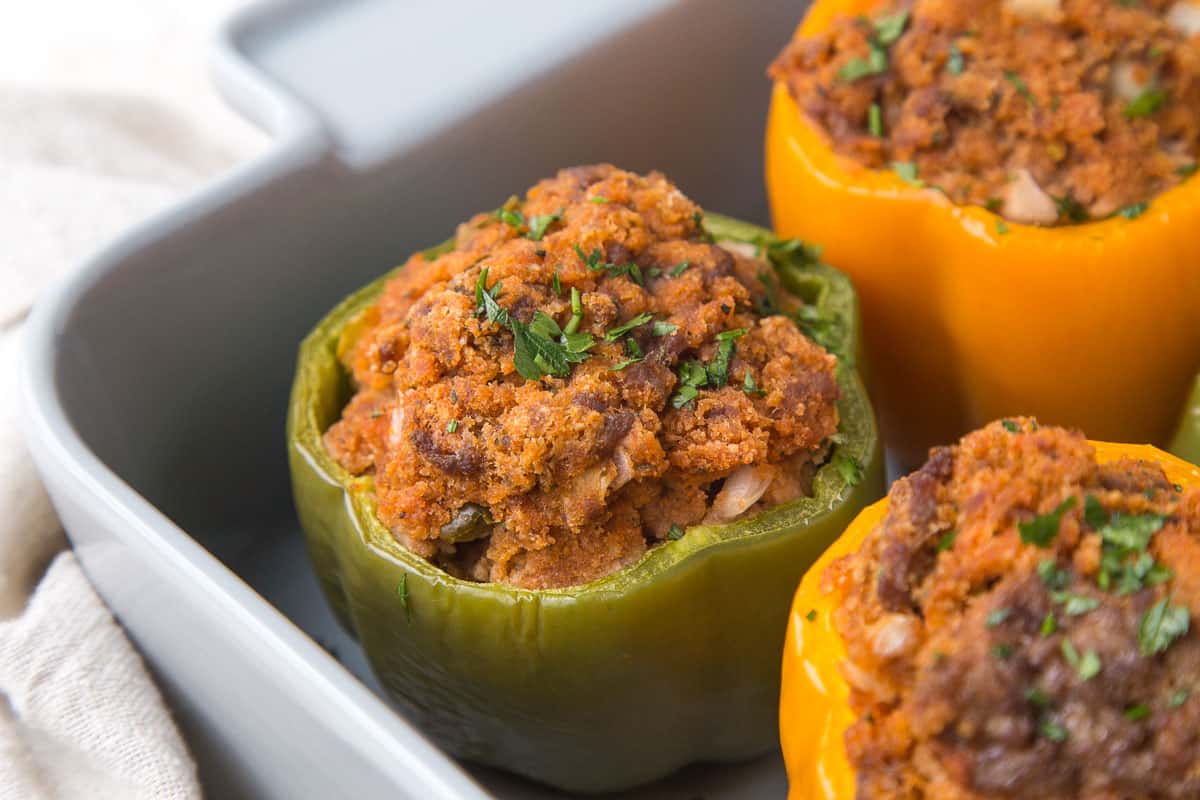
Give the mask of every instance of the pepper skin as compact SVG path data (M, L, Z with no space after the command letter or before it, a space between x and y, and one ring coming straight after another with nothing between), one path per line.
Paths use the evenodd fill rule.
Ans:
M955 206L935 190L912 187L893 173L868 169L832 151L825 133L804 117L783 83L775 84L766 134L766 180L775 228L780 236L816 239L824 245L827 258L850 275L860 295L865 319L866 372L887 444L905 465L921 463L929 447L1004 416L1032 415L1047 423L1081 428L1107 440L1165 442L1200 361L1200 232L1200 181L1190 180L1152 199L1144 215L1131 220L1120 217L1069 227L1042 228L1005 221L981 207ZM877 4L868 0L816 0L797 33L808 36L828 28L836 15L867 13Z
M854 800L857 777L844 748L844 734L855 718L849 704L850 690L838 667L847 655L845 645L831 618L839 598L820 589L821 576L832 562L857 550L888 511L888 499L883 499L864 509L844 533L807 572L794 596L784 653L780 716L781 741L789 779L789 800ZM1185 486L1200 485L1200 469L1151 446L1092 442L1099 462L1104 463L1127 457L1160 463L1170 481Z
M872 411L858 376L844 355L838 371L842 439L815 478L814 494L734 524L690 527L681 539L656 546L635 564L585 586L536 591L456 579L402 547L374 516L371 477L351 477L324 451L320 434L335 421L352 390L337 354L343 331L379 293L386 276L341 303L303 342L289 413L288 439L295 503L321 586L342 623L358 637L376 675L406 716L443 748L462 758L506 769L573 792L615 791L658 778L694 761L741 761L776 746L780 649L790 594L806 568L866 504L882 495L882 460ZM837 354L853 353L858 336L856 300L848 279L827 266L799 263L782 250L774 265L783 285L815 306L834 332L830 347ZM767 244L777 241L764 229L708 214L704 225L718 239ZM858 483L847 483L847 458L863 467Z

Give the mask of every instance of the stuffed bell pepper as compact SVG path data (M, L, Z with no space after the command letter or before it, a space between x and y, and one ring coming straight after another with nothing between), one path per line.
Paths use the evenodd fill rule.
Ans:
M1185 0L816 0L794 38L769 69L775 84L766 141L766 176L774 222L780 236L820 237L827 257L853 278L864 308L867 375L887 443L908 466L919 463L928 447L1007 414L1034 413L1047 423L1076 425L1105 440L1164 442L1200 361L1200 180L1192 179L1200 156L1200 4Z
M288 422L295 501L322 587L343 622L358 637L377 676L409 718L449 752L572 791L617 790L656 778L694 761L736 761L770 750L776 739L779 659L791 591L805 570L865 504L882 493L882 468L872 412L851 360L859 321L850 283L800 241L779 241L760 228L704 213L665 178L598 166L569 169L462 225L451 243L425 252L340 304L303 343Z
M950 447L936 448L923 468L894 484L887 499L867 508L806 575L796 594L785 649L781 715L782 739L793 800L899 799L1162 800L1200 797L1200 634L1190 621L1200 612L1200 470L1151 446L1089 442L1079 433L1017 417L989 424Z

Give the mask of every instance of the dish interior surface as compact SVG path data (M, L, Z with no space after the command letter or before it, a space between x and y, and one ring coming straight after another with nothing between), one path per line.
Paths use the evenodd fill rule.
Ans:
M403 141L402 106L383 116L394 129L371 137L327 120L324 146L303 149L286 137L271 157L284 167L253 166L119 243L95 263L59 313L54 338L52 381L67 424L99 461L337 659L350 675L379 693L358 646L334 623L309 568L291 502L284 439L284 421L298 343L315 322L342 297L401 262L410 252L441 241L475 210L499 206L508 195L565 165L605 160L633 170L660 169L703 206L748 220L765 220L760 164L761 122L769 90L762 67L788 35L804 4L755 3L734 9L714 0L699 0L644 14L615 36L590 44L521 86L443 116L449 127L407 141L402 149L382 158L386 143ZM233 46L277 83L322 111L322 94L301 67L330 25L326 12L261 31L253 23ZM782 796L786 789L781 760L773 756L739 767L696 766L632 796L651 798ZM198 757L209 794L226 797L271 794L266 785L242 785L222 776L229 755L177 700L180 689L157 661L151 632L131 611L122 618L160 676ZM498 797L550 798L557 794L493 771L473 769L474 776ZM117 611L134 608L98 579L102 593ZM87 534L64 513L78 549L88 543ZM262 670L278 666L263 656Z

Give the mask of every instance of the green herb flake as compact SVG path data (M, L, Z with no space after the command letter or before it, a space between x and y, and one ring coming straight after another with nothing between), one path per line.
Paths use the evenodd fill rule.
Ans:
M560 209L558 213L543 215L535 215L529 218L528 222L529 230L526 234L526 238L536 241L540 241L543 237L551 225L562 219L563 209Z
M1151 709L1146 704L1138 704L1127 709L1123 712L1123 716L1130 721L1139 721L1151 715Z
M1188 632L1190 620L1187 606L1169 606L1169 597L1164 597L1142 616L1138 629L1139 649L1143 655L1148 656L1163 652L1176 640Z
M880 45L889 46L897 41L903 33L908 24L910 15L908 11L903 11L879 19L874 22L875 34L875 39Z
M1037 101L1035 96L1034 96L1021 76L1012 70L1004 70L1004 77L1025 100L1032 106L1037 106Z
M1053 601L1063 606L1063 612L1069 616L1080 616L1096 609L1101 602L1097 599L1089 596L1062 591L1058 591L1051 594Z
M872 103L868 110L868 129L871 135L877 138L883 138L883 132L882 111L879 103Z
M939 540L936 547L938 553L952 549L957 536L957 530L949 530Z
M1149 202L1145 201L1140 201L1122 207L1115 212L1115 214L1130 220L1135 219L1145 213L1149 207Z
M1043 638L1052 635L1057 629L1057 621L1053 612L1048 612L1043 619L1040 628L1040 634Z
M951 75L960 75L965 69L965 57L955 42L950 43L946 69Z
M651 328L651 334L656 337L660 337L670 335L679 329L677 325L671 323L663 320L655 320Z
M1171 696L1168 702L1168 707L1173 709L1181 706L1186 702L1190 695L1190 691L1186 689L1181 689L1174 692Z
M447 424L446 429L448 433L454 433L457 431L459 424L458 420L452 418Z
M676 524L672 524L669 529L667 535L667 540L676 541L682 538L685 532L683 528Z
M806 615L806 619L811 622L815 621L818 615L816 609L811 609Z
M669 273L671 277L678 277L687 269L691 262L684 260L671 269Z
M1060 649L1065 661L1073 668L1078 668L1080 661L1080 656L1077 650L1071 641L1064 638L1060 644Z
M1150 116L1160 109L1168 98L1168 93L1164 90L1156 88L1146 88L1125 107L1123 114L1128 118L1138 118Z
M1051 720L1047 719L1042 721L1039 726L1039 732L1042 737L1054 742L1064 742L1068 737L1068 731L1061 725Z
M765 396L766 392L759 387L756 382L750 369L747 369L744 374L743 385L742 387L745 394L752 395Z
M1002 427L1009 433L1016 433L1021 431L1020 426L1016 422L1006 419L1001 422Z
M555 268L552 279L552 286L556 296L562 296L562 289L559 271L559 269Z
M892 163L893 171L904 181L912 186L920 188L925 186L924 181L920 180L918 176L918 166L913 162L903 162L897 161Z
M735 352L735 340L748 333L748 329L734 329L717 334L718 350L712 362L708 363L707 370L708 385L714 388L719 388L727 385L729 367Z
M1010 617L1012 613L1012 609L1007 607L1003 607L994 610L987 615L985 622L986 627L991 628L997 627Z
M1060 569L1054 559L1048 559L1040 561L1036 568L1039 576L1047 587L1052 590L1061 590L1070 585L1072 578L1070 571L1066 569Z
M610 202L608 198L600 195L594 195L589 198L589 202L596 204L606 204Z
M685 406L697 397L699 388L706 386L708 381L707 371L701 362L693 360L681 363L677 370L679 384L671 400L673 407L679 409Z
M1081 680L1086 681L1098 675L1102 669L1102 664L1095 650L1089 649L1080 657L1076 670Z
M1085 498L1083 519L1085 523L1091 528L1098 531L1106 526L1109 521L1109 514L1103 507L1100 501L1093 495L1088 494Z
M610 368L610 371L620 371L631 365L639 362L644 359L644 354L637 342L631 338L627 338L625 341L626 352L628 357L617 364Z
M1062 501L1054 510L1037 516L1026 522L1017 523L1020 537L1023 542L1045 548L1049 546L1057 535L1062 516L1076 505L1076 498L1072 496Z
M653 320L653 314L648 312L643 312L624 323L614 328L608 330L605 334L605 339L609 341L614 341L627 334L633 330Z
M1051 705L1052 701L1051 697L1037 688L1033 687L1026 690L1024 694L1025 700L1038 707L1047 707Z
M998 220L995 225L995 230L998 235L1007 235L1010 231L1010 229L1006 222L1002 220Z
M833 463L838 473L848 486L856 486L862 482L864 475L864 469L861 463L853 457L838 450L833 459Z
M499 219L506 224L516 229L524 228L527 225L525 217L519 209L504 207L498 213Z
M1117 514L1113 516L1110 522L1099 530L1100 537L1105 542L1126 550L1142 552L1146 550L1153 535L1162 528L1166 520L1164 516L1152 514L1130 516Z
M855 57L843 65L839 70L837 74L838 79L844 82L854 82L863 78L884 73L890 68L886 50L875 43L871 43L870 50L867 57Z
M1069 194L1059 197L1053 198L1060 218L1064 218L1071 222L1078 223L1087 222L1090 218L1090 214L1085 206Z
M1011 657L1014 651L1014 649L1012 645L1008 643L999 643L992 646L991 652L994 657L1001 660L1005 660Z
M1192 176L1200 169L1200 162L1179 166L1175 171L1178 176L1185 178Z

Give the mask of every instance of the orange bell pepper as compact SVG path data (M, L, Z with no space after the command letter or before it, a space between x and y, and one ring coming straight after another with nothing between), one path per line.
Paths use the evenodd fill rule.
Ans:
M1008 222L981 207L956 206L935 190L910 186L893 173L872 170L834 152L823 130L803 116L784 84L775 85L766 135L766 183L777 234L821 242L827 260L849 274L857 286L864 312L867 371L886 442L907 465L921 462L931 444L952 440L994 418L1033 415L1046 423L1079 427L1105 439L1161 443L1167 438L1200 362L1200 181L1192 179L1152 199L1148 210L1137 219L1114 218L1074 226L1045 228ZM796 34L811 35L826 29L837 15L868 13L879 6L872 0L816 0Z
M793 599L784 653L780 714L781 742L789 779L789 800L853 800L857 781L844 747L844 734L855 718L849 704L850 690L838 666L846 657L846 645L834 626L832 612L840 598L821 591L821 576L833 561L857 550L887 512L889 504L886 498L864 509L835 543L807 571ZM1148 445L1132 445L1092 441L1099 462L1104 463L1127 457L1160 463L1169 480L1184 486L1200 485L1200 468Z

